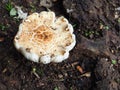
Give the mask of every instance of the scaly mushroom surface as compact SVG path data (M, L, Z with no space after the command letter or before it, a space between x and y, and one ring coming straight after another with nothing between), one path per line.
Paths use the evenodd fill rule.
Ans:
M73 28L71 24L69 23L67 19L62 16L57 18L55 15L55 13L51 11L47 12L48 11L43 11L40 13L34 13L30 15L20 24L18 33L16 35L14 39L14 44L17 50L18 50L28 59L35 62L41 62L45 64L52 62L60 62L68 58L69 56L69 51L72 50L76 43L75 36L73 33Z

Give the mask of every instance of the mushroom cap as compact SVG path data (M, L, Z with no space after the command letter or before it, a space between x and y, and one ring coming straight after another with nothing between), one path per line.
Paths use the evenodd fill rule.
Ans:
M71 24L69 23L67 19L62 16L57 18L56 16L55 18L55 13L51 11L47 12L48 11L43 11L40 13L34 13L30 15L20 24L19 29L14 39L14 44L17 50L19 51L28 59L35 62L41 62L45 64L52 62L60 62L68 58L69 56L69 51L72 50L75 45L76 41L75 39L75 35L73 33L73 28Z

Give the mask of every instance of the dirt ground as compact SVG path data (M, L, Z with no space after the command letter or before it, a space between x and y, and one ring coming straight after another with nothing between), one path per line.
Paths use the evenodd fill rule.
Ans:
M120 90L120 0L53 0L51 6L41 6L40 4L41 0L0 0L0 90ZM26 59L14 48L13 41L14 37L18 30L19 25L22 21L21 19L17 19L16 16L10 16L9 6L7 9L7 5L10 5L11 4L13 9L16 6L20 6L24 12L26 12L29 14L36 12L47 11L48 9L46 7L55 12L57 16L63 16L67 18L74 28L74 32L76 36L76 40L77 42L75 47L70 53L69 58L61 63L52 63L45 65L41 63L35 63ZM48 5L51 3L47 3Z

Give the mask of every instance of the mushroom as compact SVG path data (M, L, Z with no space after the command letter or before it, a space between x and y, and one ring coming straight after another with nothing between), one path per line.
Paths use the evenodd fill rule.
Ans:
M51 11L47 12L48 11L43 11L40 13L34 13L30 15L20 24L19 29L14 39L14 44L17 50L19 51L28 59L35 62L41 62L45 64L52 62L61 62L69 57L69 51L73 49L76 43L75 35L73 33L73 28L72 26L65 17L62 16L57 18L55 15L55 13Z

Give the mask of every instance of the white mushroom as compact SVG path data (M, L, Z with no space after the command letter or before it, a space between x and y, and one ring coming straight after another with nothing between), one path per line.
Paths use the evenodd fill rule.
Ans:
M67 19L62 16L58 18L55 17L55 13L51 11L47 12L45 11L40 12L42 13L34 13L30 15L20 24L18 33L16 35L14 39L14 44L17 50L18 50L28 59L35 62L41 62L45 64L52 62L60 62L68 58L69 56L69 51L72 50L75 45L76 41L75 39L75 35L73 33L73 28L71 24L69 23Z

